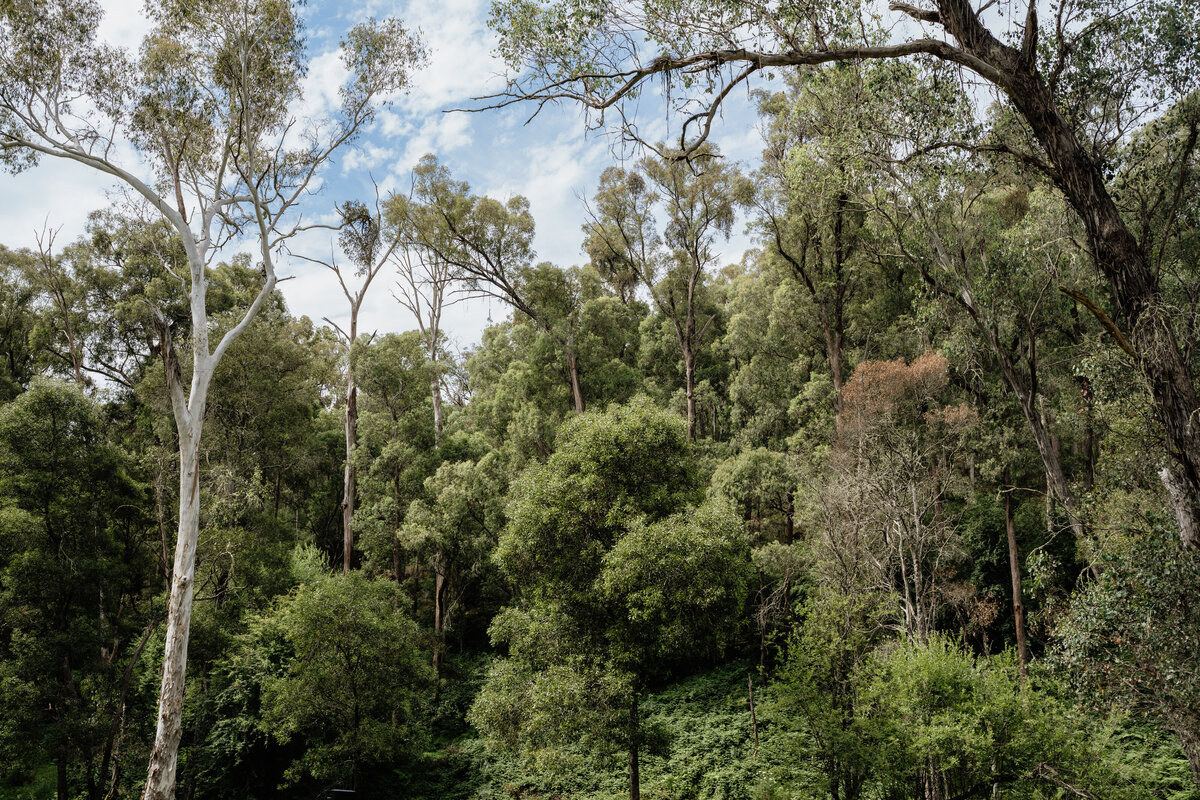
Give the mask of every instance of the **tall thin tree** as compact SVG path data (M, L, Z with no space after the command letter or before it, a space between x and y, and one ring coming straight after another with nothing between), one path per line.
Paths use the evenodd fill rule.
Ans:
M359 282L353 286L347 267L332 254L328 260L315 259L301 254L293 254L304 260L322 266L334 274L349 306L349 319L345 329L328 317L323 320L337 333L346 357L344 379L346 409L344 426L345 448L342 507L343 549L343 573L348 574L352 566L354 535L353 521L357 490L357 476L354 460L358 424L356 362L359 343L359 316L369 290L375 279L388 264L397 248L398 241L393 237L385 237L380 205L377 199L373 214L362 202L350 201L339 206L342 224L338 238L341 249ZM375 337L373 333L365 337L366 345Z
M156 729L143 799L168 800L173 796L179 747L199 529L200 445L209 388L217 365L276 290L276 249L304 229L297 210L324 164L372 120L381 100L406 86L409 71L424 54L417 38L394 19L356 25L342 42L342 59L349 73L337 111L300 128L290 110L301 97L306 65L302 17L292 2L264 3L253 0L207 0L190 4L151 0L147 10L154 25L136 56L100 42L96 36L103 12L96 0L49 0L0 5L0 160L11 169L24 169L44 156L74 162L112 177L171 225L187 256L187 272L171 271L190 308L192 371L186 386L177 344L161 311L155 315L179 446L179 512ZM220 333L211 326L207 307L208 268L226 246L246 238L253 243L262 279L257 294L232 326ZM120 160L129 144L153 171L149 174Z

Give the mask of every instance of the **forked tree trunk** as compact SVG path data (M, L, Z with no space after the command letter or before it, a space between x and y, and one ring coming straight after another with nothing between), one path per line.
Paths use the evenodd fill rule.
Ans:
M156 732L143 800L171 800L174 792L177 755L182 732L182 712L184 697L188 640L193 603L194 577L199 524L199 443L204 410L202 402L189 425L180 425L180 500L179 525L172 576Z

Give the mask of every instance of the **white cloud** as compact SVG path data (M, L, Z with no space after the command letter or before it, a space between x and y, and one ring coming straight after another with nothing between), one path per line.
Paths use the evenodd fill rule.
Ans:
M468 100L472 97L495 91L503 86L503 64L493 54L496 44L495 35L487 28L486 19L492 0L446 0L442 2L410 2L400 15L406 24L413 29L419 28L430 51L430 59L426 67L414 75L412 93L404 103L416 113L431 113Z
M340 49L334 48L310 59L308 72L304 79L302 89L302 97L292 110L292 114L303 126L326 117L334 111L340 102L339 90L346 82L349 74L342 60Z
M104 0L102 4L104 12L98 31L99 38L111 45L128 48L136 54L140 46L142 39L151 29L151 21L145 12L143 0Z
M394 172L399 173L407 173L425 154L432 153L444 159L450 154L472 144L471 119L467 114L453 114L436 113L435 116L426 117L419 125L410 125L403 153L394 165Z
M37 167L20 175L3 177L3 189L0 193L0 242L11 248L34 247L36 243L35 233L46 227L61 230L57 238L58 247L67 244L83 232L88 213L107 205L106 191L111 181L94 170L72 162L45 158Z
M341 175L358 172L375 174L389 161L396 157L396 149L369 142L348 150L341 160Z
M312 0L304 9L311 59L303 101L294 109L301 124L335 112L346 75L337 46L338 38L353 24L369 15L397 15L411 28L420 28L431 51L428 67L414 74L411 90L378 116L377 123L339 157L316 185L325 188L305 201L305 220L332 220L333 201L354 197L370 200L372 188L368 172L383 190L407 188L409 170L424 153L433 152L476 191L505 199L516 194L528 196L536 222L538 258L566 266L581 262L582 198L593 195L600 171L613 161L613 139L587 131L577 106L549 107L526 126L531 106L478 113L442 113L444 109L467 105L472 97L503 89L503 65L493 54L497 42L486 21L492 0L371 0L367 3L335 3L330 0ZM11 247L33 246L33 231L62 225L61 244L82 232L87 213L107 205L108 179L81 166L49 160L25 175L0 179L0 241ZM293 313L345 322L347 306L334 277L322 268L282 258L281 273L295 277L280 286ZM733 160L754 161L760 147L749 102L739 96L715 126L714 138ZM136 49L150 26L139 0L102 0L106 11L100 34L108 42ZM508 307L494 300L462 303L447 310L445 327L462 346L476 344L485 325L509 317ZM362 330L394 331L415 328L414 320L389 295L394 278L383 274L369 297L361 322ZM638 115L646 138L664 139L678 122L669 118L652 92L643 98ZM328 254L334 234L326 230L307 233L292 243L293 250L311 255ZM739 235L723 249L722 264L737 260L748 241ZM137 165L135 153L122 154L127 164Z

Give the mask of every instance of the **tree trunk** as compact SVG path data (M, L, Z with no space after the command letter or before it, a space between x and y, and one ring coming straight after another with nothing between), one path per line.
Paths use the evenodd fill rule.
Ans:
M640 775L639 752L640 725L639 716L639 704L636 695L631 705L630 716L630 734L628 758L628 768L630 800L640 800Z
M403 587L403 577L401 572L400 533L403 512L401 506L400 474L398 469L393 475L393 487L395 502L395 513L392 548L393 568L395 580L398 587Z
M1004 496L1005 520L1012 588L1012 601L1020 672L1023 680L1028 677L1028 667L1029 659L1025 631L1022 584L1019 557L1019 551L1015 531L1015 524L1012 497L1012 487L1008 485L1009 476L1006 468Z
M1018 373L1015 365L994 334L989 332L987 339L1001 366L1001 371L1018 402L1039 452L1044 469L1047 486L1053 495L1058 497L1067 515L1068 521L1078 541L1085 537L1085 530L1076 499L1067 480L1062 466L1060 452L1033 395L1032 389Z
M759 746L759 737L756 717L756 713L753 688L753 680L752 676L748 676L748 697L754 743L754 757L757 761Z
M435 374L431 381L431 390L434 418L435 440L435 444L440 445L443 429L443 422L442 399L440 384L440 377Z
M110 769L118 740L122 733L127 703L128 691L135 666L151 634L158 624L156 620L147 625L139 642L130 657L123 674L114 716L106 739L99 772L100 780L108 780L109 787L105 797L112 797L116 795L118 770L115 766Z
M785 519L785 537L784 544L790 546L794 543L795 537L795 501L793 492L788 492L786 496Z
M435 673L439 672L444 659L445 597L447 586L445 571L444 556L440 552L435 555L434 560L435 585L434 590L434 632L435 636L433 658Z
M695 355L688 346L684 351L687 428L689 441L696 441L696 411L695 388Z
M1009 96L1053 165L1052 178L1082 220L1096 266L1105 277L1131 338L1127 345L1148 379L1157 414L1165 433L1175 475L1174 512L1185 545L1200 546L1200 430L1195 421L1200 414L1200 404L1189 365L1184 358L1158 285L1158 279L1142 248L1125 223L1108 190L1103 170L1083 148L1073 128L1057 109L1054 95L1033 62L1017 49L1003 44L984 28L967 0L939 0L940 21L965 50L996 70L987 76Z
M58 800L70 800L67 764L67 756L65 750L65 746L62 746L56 760L57 784L57 796Z
M1200 786L1200 716L1191 714L1191 718L1183 721L1173 720L1172 728L1179 741L1191 768L1196 783Z
M143 800L171 800L174 792L177 755L182 732L181 724L185 685L188 640L193 601L195 563L199 526L199 444L203 412L203 403L190 426L180 431L180 499L179 524L172 577L156 733L151 756Z
M347 403L345 429L345 451L344 490L342 503L343 529L343 574L349 574L352 564L353 544L354 540L353 529L353 519L356 490L356 474L353 464L353 453L356 441L357 415L356 397L357 391L353 376L352 370L347 385Z
M568 369L570 382L574 404L574 409L576 414L584 414L586 407L581 388L579 375L577 355L569 345L566 349L566 358Z

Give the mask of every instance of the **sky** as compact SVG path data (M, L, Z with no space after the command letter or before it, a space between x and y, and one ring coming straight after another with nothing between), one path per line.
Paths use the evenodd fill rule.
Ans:
M319 113L333 107L342 76L337 48L339 37L364 16L395 16L421 32L431 54L425 67L412 76L412 89L381 113L368 133L340 154L324 173L320 195L311 199L305 216L330 212L334 203L351 199L373 201L372 180L384 189L407 189L410 170L425 153L432 153L475 192L505 200L515 195L527 196L536 224L537 259L566 267L584 262L581 249L585 199L593 196L600 171L616 162L613 137L589 131L578 107L549 107L526 125L530 107L470 113L448 111L504 87L504 65L494 54L496 37L487 27L490 0L332 2L312 0L304 8L311 62L299 115ZM88 212L108 206L114 184L101 175L74 163L48 159L21 175L0 177L0 241L10 248L35 247L37 231L58 228L58 247L82 234ZM284 254L280 257L281 290L291 313L319 320L329 318L341 325L348 319L348 306L331 272ZM729 159L752 168L763 146L749 97L731 96L727 111L714 127L713 139ZM511 311L498 301L476 300L456 305L446 312L445 329L460 349L477 344L486 325L506 319ZM360 315L360 332L401 331L416 328L415 322L391 295L394 278L385 272L373 285ZM102 0L106 13L99 35L109 43L135 50L149 27L140 0ZM327 257L333 244L328 231L293 242L292 250L314 257ZM729 243L720 243L722 265L737 262L751 243L739 222ZM666 133L667 117L658 109L638 119L643 130ZM128 150L125 165L137 171L136 156Z

